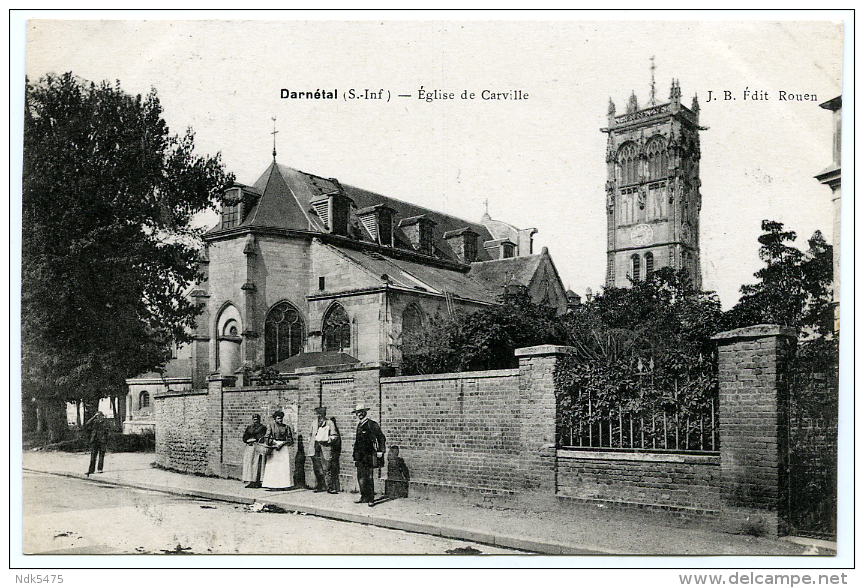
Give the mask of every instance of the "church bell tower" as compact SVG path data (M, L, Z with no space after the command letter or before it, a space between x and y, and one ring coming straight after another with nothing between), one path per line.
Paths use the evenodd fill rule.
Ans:
M642 280L661 267L687 270L697 288L701 288L699 221L701 202L699 171L700 148L699 141L699 106L695 96L689 109L681 104L681 89L677 80L672 81L668 103L657 103L654 97L653 70L652 64L652 96L648 104L640 108L635 93L631 93L624 114L616 115L615 104L609 99L608 127L600 129L608 135L606 160L608 173L606 188L607 230L607 286L626 287L631 285L631 280Z

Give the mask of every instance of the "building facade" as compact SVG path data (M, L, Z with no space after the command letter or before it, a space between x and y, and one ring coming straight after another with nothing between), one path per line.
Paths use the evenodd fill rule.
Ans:
M202 305L192 343L179 349L163 375L147 374L129 380L128 422L147 416L142 398L178 389L204 389L209 375L216 373L243 382L244 375L267 368L285 373L300 367L341 363L399 365L403 339L440 315L476 310L500 302L506 287L524 287L534 302L555 308L560 315L567 311L567 295L547 249L533 254L533 228L521 229L485 215L478 224L277 164L275 160L253 185L236 183L226 189L219 223L207 233L199 265L203 280L189 290L188 295Z
M633 281L643 279L662 266L687 270L697 287L701 287L699 220L701 205L699 170L700 149L699 138L699 106L695 96L689 109L681 104L681 91L679 83L673 79L668 102L657 104L653 97L646 106L640 107L634 92L628 99L625 114L617 115L614 103L610 100L608 114L608 127L600 129L608 135L606 160L607 166L606 200L607 218L607 286L626 287Z
M833 224L833 234L831 240L833 251L833 275L832 286L834 310L834 329L835 333L839 332L840 265L841 194L842 101L842 96L838 96L820 105L820 107L832 112L833 143L832 156L832 163L825 169L815 176L821 183L828 186L832 192Z

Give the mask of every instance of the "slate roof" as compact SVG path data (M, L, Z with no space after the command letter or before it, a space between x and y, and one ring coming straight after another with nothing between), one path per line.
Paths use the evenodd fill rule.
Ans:
M498 302L498 291L493 291L484 284L478 281L468 273L456 270L433 267L416 262L400 259L396 260L374 252L365 252L339 248L338 251L377 278L381 280L386 273L388 281L391 285L412 290L442 295L448 293L463 299L491 303Z
M390 284L402 288L441 295L448 294L464 299L485 303L498 303L504 286L511 284L529 285L540 266L542 256L549 253L545 250L537 255L494 260L483 246L483 242L510 237L515 242L517 229L509 224L493 221L484 214L485 224L468 221L419 206L304 172L273 162L251 188L261 196L237 227L273 228L316 233L328 232L311 203L333 193L341 192L353 201L349 232L361 241L372 242L372 238L358 217L358 212L366 212L383 205L392 210L394 248L376 247L376 251L359 250L333 243L327 245L365 269L377 280L386 275ZM458 263L458 259L444 236L456 236L468 230L478 234L477 260L468 267L461 263L462 270L423 263L423 258L406 256L398 251L414 251L402 227L419 217L432 221L434 257ZM218 224L210 233L218 233L220 229Z
M309 352L301 353L285 359L272 366L280 373L289 373L298 368L324 366L346 365L359 363L359 360L348 354L342 352L326 351L321 352Z
M354 202L351 223L361 235L361 240L372 241L371 237L357 218L357 211L384 204L393 210L394 232L394 243L399 249L412 250L409 240L399 225L399 221L421 215L434 222L433 237L435 256L452 261L458 260L443 235L468 228L479 235L478 260L489 260L491 255L482 248L482 242L494 239L492 235L483 224L465 220L349 185L343 185L334 179L326 179L273 162L253 186L262 195L245 217L239 227L255 227L280 228L300 231L327 232L323 224L311 206L311 202L340 190ZM210 233L219 231L218 224Z
M481 262L472 264L468 276L480 282L499 294L505 286L515 284L528 286L538 269L544 255L549 256L545 248L541 254Z

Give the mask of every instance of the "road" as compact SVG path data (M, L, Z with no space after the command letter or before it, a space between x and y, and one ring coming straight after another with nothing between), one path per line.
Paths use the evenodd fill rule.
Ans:
M26 554L68 553L89 554L161 554L165 553L214 554L447 554L448 550L465 553L500 554L523 553L490 546L291 513L256 511L249 506L176 496L101 483L97 477L86 480L48 474L25 472L23 476L23 549Z

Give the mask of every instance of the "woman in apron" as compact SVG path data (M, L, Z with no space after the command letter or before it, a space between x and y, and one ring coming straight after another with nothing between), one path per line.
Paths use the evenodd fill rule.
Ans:
M293 434L291 427L283 423L284 413L280 410L273 413L273 423L268 429L266 441L271 450L266 460L262 482L262 487L270 489L281 489L293 487L293 463L294 457L292 447L294 443Z

